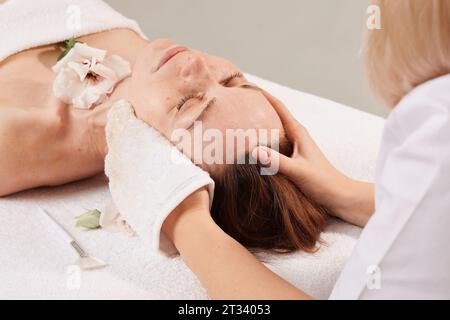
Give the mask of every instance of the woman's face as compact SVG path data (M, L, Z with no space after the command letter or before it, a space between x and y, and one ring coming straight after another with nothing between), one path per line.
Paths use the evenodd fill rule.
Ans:
M276 129L283 133L281 121L271 105L258 88L248 82L236 66L224 59L182 47L168 40L158 40L150 43L139 56L135 64L131 81L129 101L133 104L137 117L152 126L168 139L173 141L172 135L176 129L184 129L192 133L195 121L201 121L203 131L210 129L215 129L225 134L227 129L235 130L240 129L245 130ZM246 149L255 147L257 145L248 145ZM269 139L279 139L279 137L269 137ZM192 154L186 154L192 158Z

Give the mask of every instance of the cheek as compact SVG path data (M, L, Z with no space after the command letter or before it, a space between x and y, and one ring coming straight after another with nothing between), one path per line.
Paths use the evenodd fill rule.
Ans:
M164 104L164 100L157 99L156 97L148 98L143 98L138 102L135 100L131 102L133 106L135 111L136 117L155 129L164 135L168 132L171 121L171 116Z

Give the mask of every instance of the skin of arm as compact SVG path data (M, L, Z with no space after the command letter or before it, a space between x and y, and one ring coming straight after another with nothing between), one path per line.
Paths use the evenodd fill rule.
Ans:
M188 266L197 276L206 289L211 299L230 300L247 300L252 299L265 300L269 299L298 300L311 300L309 296L284 280L267 268L259 261L245 248L220 229L211 217L208 207L208 192L203 189L198 191L185 201L170 215L163 226L163 230L174 243L183 259Z
M210 214L209 207L209 195L207 189L201 189L187 199L168 217L163 226L163 230L171 241L175 244L183 260L194 273L206 289L210 298L220 300L311 300L312 298L277 275L264 265L244 247L228 235L215 223ZM348 180L348 197L352 199L356 213L358 208L365 212L371 212L373 193L373 185L352 180ZM343 215L341 218L357 225L365 225L372 214L352 215L352 211L346 211L348 215Z
M342 184L344 191L341 196L341 204L337 205L335 212L336 217L342 220L360 227L365 227L375 211L374 193L375 195L374 184L350 179L345 177L349 181L345 184Z
M168 218L163 226L163 230L174 243L188 267L194 272L207 290L210 297L214 299L266 299L307 300L312 298L278 276L262 264L245 248L226 234L214 223L209 211L209 196L207 191L202 189L195 193L181 204ZM288 135L295 144L294 154L291 158L285 157L270 149L265 148L261 154L257 148L254 157L261 162L268 164L275 160L279 161L280 169L302 188L307 187L311 195L329 208L336 217L359 226L365 226L374 212L374 188L373 184L353 180L342 174L330 164L304 128L293 118L281 102L267 94L282 120ZM265 160L260 157L265 154Z
M52 87L55 76L52 68L61 52L61 44L54 44L34 48L17 53L0 62L0 198L21 191L37 187L56 186L90 177L103 172L106 147L104 129L110 102L125 98L127 80L123 81L117 85L114 91L104 103L91 110L79 110L58 100L54 95ZM137 57L149 42L130 29L115 29L81 37L76 39L95 48L99 48L120 56L130 62L132 67Z

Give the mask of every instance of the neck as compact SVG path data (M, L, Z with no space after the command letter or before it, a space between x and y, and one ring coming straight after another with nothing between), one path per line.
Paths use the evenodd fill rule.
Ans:
M147 40L143 39L133 31L126 29L119 29L96 34L88 35L77 40L84 42L93 47L100 48L106 50L111 54L116 54L128 61L133 69L135 63L138 56L149 43ZM83 122L87 121L88 132L93 150L95 154L96 159L103 162L108 152L105 133L105 129L107 121L107 114L112 104L117 101L123 99L127 99L129 85L132 78L127 78L118 84L113 92L110 96L107 101L90 111L82 113Z
M91 142L95 153L102 162L106 156L108 151L105 133L105 129L107 121L107 115L111 106L117 101L124 99L127 99L128 94L128 90L131 78L126 78L121 82L117 85L114 91L108 99L108 100L91 111L87 117L88 127L89 133L91 138Z

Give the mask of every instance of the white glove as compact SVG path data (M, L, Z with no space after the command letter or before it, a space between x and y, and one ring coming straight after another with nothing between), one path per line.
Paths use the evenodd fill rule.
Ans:
M142 240L150 244L153 250L162 252L168 255L176 255L177 251L161 230L163 223L173 210L184 200L193 193L204 186L208 186L212 205L214 189L214 182L207 173L195 165L174 146L154 129L135 117L133 108L127 101L122 100L115 103L109 112L106 130L106 135L109 152L105 161L105 171L109 179L109 186L114 203L121 215Z

